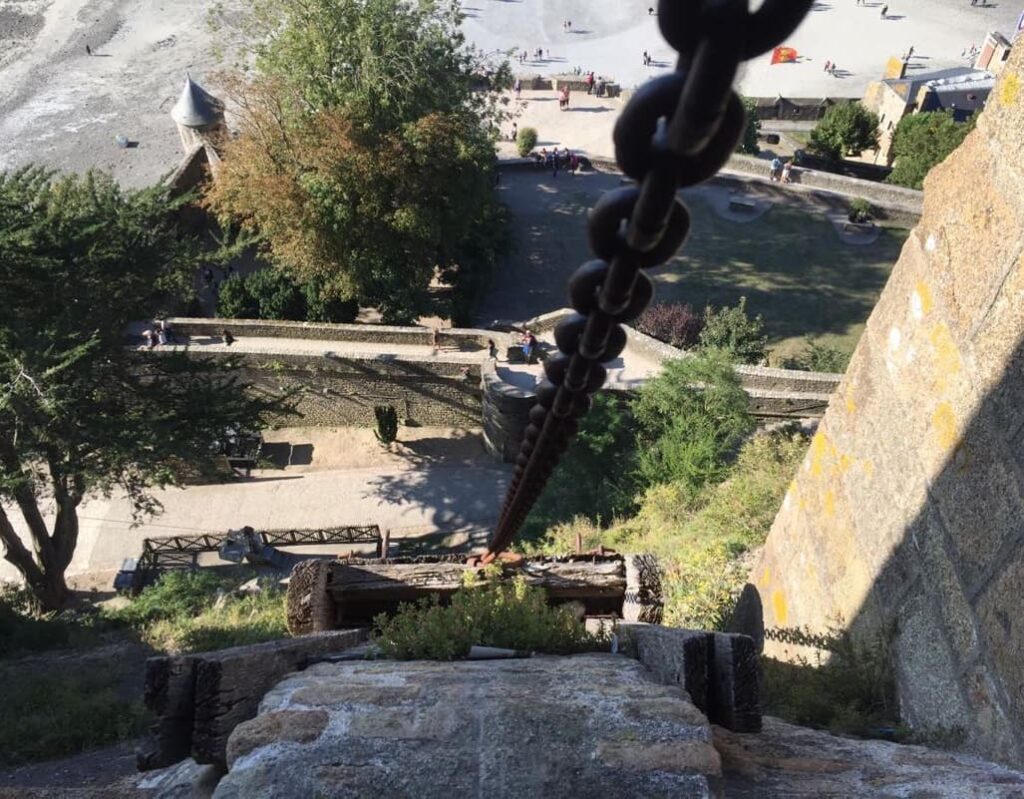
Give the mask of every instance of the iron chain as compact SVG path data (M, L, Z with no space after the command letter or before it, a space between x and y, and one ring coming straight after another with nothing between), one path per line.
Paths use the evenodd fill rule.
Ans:
M677 196L678 189L703 182L718 172L734 150L746 123L744 108L732 85L740 63L773 49L795 30L813 4L813 0L766 0L754 14L749 11L748 0L658 0L659 25L664 38L679 54L676 71L651 80L635 92L614 128L615 156L621 171L638 184L607 192L590 212L588 223L589 245L597 259L583 264L569 280L569 298L575 313L556 327L555 338L560 354L544 362L545 380L539 385L499 521L491 537L488 557L496 556L511 543L577 431L579 419L589 411L592 396L606 381L605 363L618 357L627 343L622 323L637 318L653 297L653 281L644 271L671 258L687 238L691 216Z

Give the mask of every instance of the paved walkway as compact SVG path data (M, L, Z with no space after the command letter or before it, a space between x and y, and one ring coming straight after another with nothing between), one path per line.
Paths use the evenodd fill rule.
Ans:
M257 529L290 528L317 528L353 524L376 524L392 530L393 537L417 536L437 531L453 531L487 527L495 523L510 469L480 458L448 464L443 462L411 467L380 467L334 471L255 470L250 479L154 492L165 510L133 528L130 504L124 497L88 500L80 509L81 535L69 574L104 573L96 587L102 587L125 558L139 555L142 539L236 529L247 524ZM16 572L5 562L0 562L0 580L16 580ZM20 514L9 508L9 516L19 530Z

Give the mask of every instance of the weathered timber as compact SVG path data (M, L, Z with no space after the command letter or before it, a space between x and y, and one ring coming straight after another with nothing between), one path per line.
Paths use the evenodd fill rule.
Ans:
M288 617L290 633L298 635L346 626L368 625L378 613L394 613L400 604L431 595L446 599L464 585L467 572L479 572L481 567L453 558L417 558L376 561L320 561L318 565L299 564L293 573L288 592ZM599 555L581 555L572 557L531 559L515 566L505 566L505 577L522 576L528 584L544 589L552 603L581 602L587 614L613 614L621 616L627 591L626 559L621 556ZM642 590L647 615L646 605L655 605L660 609L660 586L645 584Z
M260 701L268 690L286 674L305 668L309 662L354 646L366 640L366 630L346 630L212 652L150 658L146 666L145 702L157 718L150 736L136 754L139 770L148 770L170 765L192 755L197 762L225 767L226 742L233 728L239 723L255 716Z

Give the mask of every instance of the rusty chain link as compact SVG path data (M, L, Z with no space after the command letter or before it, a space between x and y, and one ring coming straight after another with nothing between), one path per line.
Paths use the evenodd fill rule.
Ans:
M589 246L597 258L580 266L569 280L569 298L575 313L554 329L559 355L544 362L546 379L540 384L499 520L491 537L487 559L498 555L510 544L577 431L579 419L589 411L593 395L605 382L606 370L602 363L616 359L626 345L626 334L621 323L636 319L653 297L653 281L644 271L673 257L689 233L690 215L677 196L677 189L701 183L716 174L735 149L745 125L744 107L732 87L740 62L760 55L778 45L797 28L814 0L765 0L757 12L750 13L747 0L658 0L659 26L664 37L679 54L676 71L651 80L636 91L616 123L613 135L617 164L637 185L606 192L588 215Z

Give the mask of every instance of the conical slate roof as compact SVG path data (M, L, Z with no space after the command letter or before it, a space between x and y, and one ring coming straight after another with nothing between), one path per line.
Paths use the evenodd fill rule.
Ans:
M207 92L200 86L192 81L190 76L186 75L186 79L181 96L171 111L171 115L175 122L188 127L204 127L215 123L221 119L223 106L221 102Z

